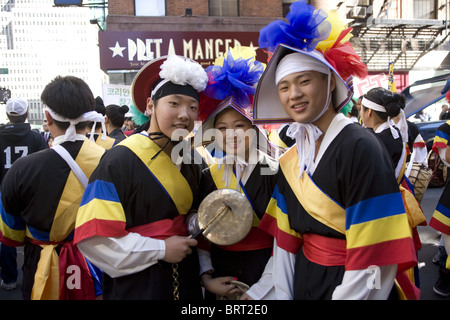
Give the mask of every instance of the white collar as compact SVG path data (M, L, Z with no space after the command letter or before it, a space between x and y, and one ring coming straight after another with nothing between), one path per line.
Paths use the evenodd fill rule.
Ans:
M400 138L399 137L399 135L397 131L394 127L395 123L390 119L388 117L388 120L380 125L376 130L375 133L380 133L386 129L388 129L389 128L394 139Z
M217 160L216 159L219 171L222 165L224 165L223 173L222 178L224 182L226 187L230 187L231 180L233 173L233 167L235 164L236 170L236 175L237 183L236 190L240 191L240 181L244 186L254 169L257 163L262 161L263 157L263 153L259 150L255 148L252 148L249 157L249 161L247 162L238 156L231 155L227 155Z
M338 113L333 119L328 128L321 143L320 147L314 162L312 164L310 171L311 175L313 174L317 166L325 152L331 143L343 129L346 126L353 123L349 118L344 116L342 113Z
M53 145L58 145L64 143L62 142L71 141L65 139L65 135L63 134L59 136L54 138ZM75 137L75 141L84 141L85 138L86 140L86 136L82 134L76 134Z

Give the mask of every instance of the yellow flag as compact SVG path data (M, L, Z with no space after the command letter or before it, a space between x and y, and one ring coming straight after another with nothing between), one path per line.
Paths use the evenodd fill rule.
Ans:
M395 93L397 92L395 84L394 73L394 64L395 63L391 62L389 64L389 68L388 85L388 90Z

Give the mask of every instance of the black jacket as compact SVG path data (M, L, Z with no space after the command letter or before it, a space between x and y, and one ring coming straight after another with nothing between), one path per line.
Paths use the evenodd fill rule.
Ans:
M0 138L1 158L0 179L0 183L13 163L20 157L48 148L48 145L45 141L44 137L38 132L31 130L31 127L29 123L21 123L19 124L8 124L0 126Z

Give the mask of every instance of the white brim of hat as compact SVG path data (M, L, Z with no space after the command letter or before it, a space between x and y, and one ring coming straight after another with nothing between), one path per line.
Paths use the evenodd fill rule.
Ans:
M340 77L338 73L328 62L321 53L316 50L309 52L298 49L283 44L279 44L275 50L257 86L254 99L253 120L255 124L272 123L289 123L294 121L285 111L279 97L277 87L275 83L275 77L278 64L283 57L290 53L297 52L316 59L324 64L334 73L336 81L336 87L333 93L333 105L337 111L342 109L352 97L352 93L348 88L344 80Z

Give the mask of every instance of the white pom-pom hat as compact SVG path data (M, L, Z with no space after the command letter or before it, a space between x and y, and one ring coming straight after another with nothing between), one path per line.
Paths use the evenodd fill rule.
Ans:
M142 67L136 75L131 86L131 92L133 103L140 112L144 114L147 106L147 99L150 97L156 83L161 79L163 79L179 85L189 85L199 92L204 90L208 82L207 74L201 65L195 61L181 56L173 55L169 55L160 57L149 62Z

